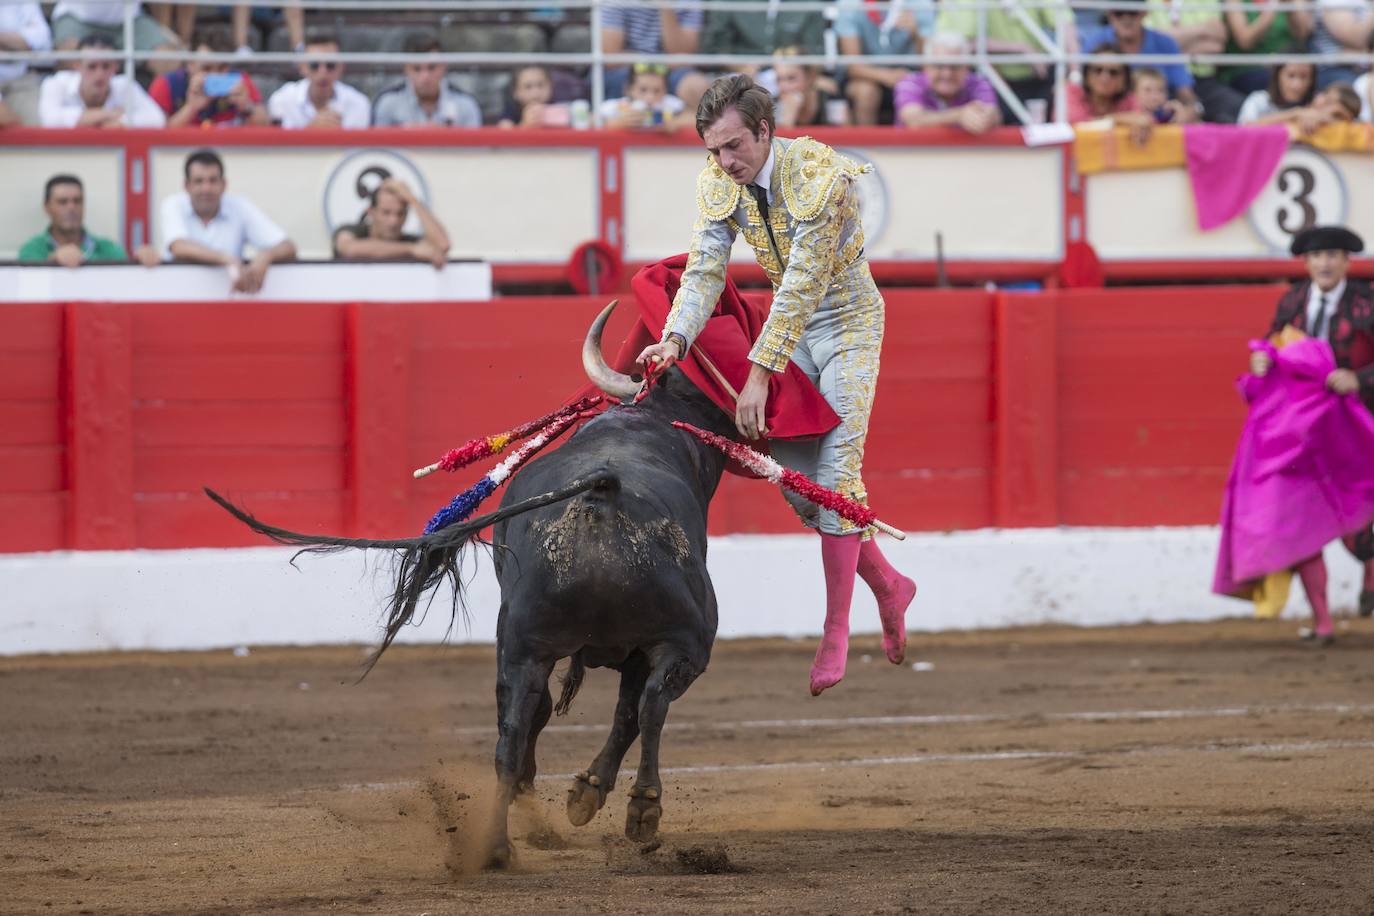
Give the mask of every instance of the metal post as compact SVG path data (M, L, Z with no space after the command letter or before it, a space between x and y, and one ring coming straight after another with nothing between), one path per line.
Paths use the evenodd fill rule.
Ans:
M593 58L591 73L591 121L597 127L601 127L601 111L605 97L604 72L604 50L602 42L601 11L601 0L590 0L590 27L591 51Z
M136 50L135 45L135 3L130 0L124 0L123 7L123 34L124 74L127 80L126 91L126 98L122 100L127 114L130 100L127 96L135 79L135 67L134 54Z

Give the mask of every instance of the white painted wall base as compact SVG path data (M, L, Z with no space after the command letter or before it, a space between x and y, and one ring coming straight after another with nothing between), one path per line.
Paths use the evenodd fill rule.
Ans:
M254 548L163 551L69 552L0 555L0 654L128 649L201 649L242 645L370 643L378 637L381 603L388 581L386 560L357 554L301 558L298 570L289 566L290 548ZM912 630L982 628L1051 623L1094 625L1201 620L1249 614L1249 605L1209 594L1218 535L1214 527L1193 528L988 530L911 536L902 543L883 538L883 549L896 565L913 575L921 589L907 623ZM720 637L818 635L823 617L823 578L813 535L715 537L710 544L710 566L721 607ZM472 568L471 631L459 624L451 639L462 642L493 641L498 593L486 556ZM1328 551L1334 610L1353 608L1360 584L1359 567L1338 544ZM444 639L450 621L442 595L423 624L406 630L402 642L435 642ZM877 632L876 606L860 582L852 620L854 632ZM1287 614L1304 617L1308 610L1296 583Z

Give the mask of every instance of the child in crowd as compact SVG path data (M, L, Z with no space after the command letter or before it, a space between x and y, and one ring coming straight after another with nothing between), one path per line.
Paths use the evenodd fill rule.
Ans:
M668 92L668 70L665 65L653 63L636 63L631 69L625 97L605 100L601 109L601 118L605 127L627 129L656 129L670 131L676 128L684 109L683 101Z
M1176 116L1176 111L1169 101L1167 79L1161 71L1151 67L1131 67L1130 77L1133 97L1137 110L1151 116L1157 124L1172 123Z
M511 99L497 124L504 128L570 127L571 123L570 109L567 105L553 103L553 82L547 69L538 65L529 65L516 70L511 89Z
M847 104L843 98L830 95L820 84L820 69L815 65L799 63L791 59L800 53L800 48L790 47L777 50L773 68L778 86L775 116L779 127L805 127L848 124L849 118Z
M1314 105L1327 114L1329 120L1335 122L1351 122L1360 119L1362 107L1362 98L1350 83L1338 82L1329 85L1314 98Z
M1268 89L1252 92L1244 102L1238 116L1238 123L1243 125L1292 124L1302 134L1311 133L1330 119L1326 111L1315 105L1317 67L1310 63L1287 63L1273 66Z

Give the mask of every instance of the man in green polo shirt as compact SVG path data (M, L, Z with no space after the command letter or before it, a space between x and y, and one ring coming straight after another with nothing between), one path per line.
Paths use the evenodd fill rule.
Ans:
M84 190L80 179L70 174L58 174L49 179L45 186L44 208L50 220L49 228L30 239L20 248L17 259L21 262L47 262L69 267L76 267L91 261L128 262L128 257L124 248L116 242L87 233L84 227Z

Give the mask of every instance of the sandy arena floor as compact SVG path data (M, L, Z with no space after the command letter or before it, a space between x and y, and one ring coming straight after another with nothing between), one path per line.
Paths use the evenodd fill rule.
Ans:
M622 838L626 778L590 826L572 829L562 809L569 774L586 766L603 741L613 702L615 675L593 670L569 717L555 720L541 739L538 796L512 811L517 866L500 874L474 870L477 823L492 781L494 660L488 647L393 648L366 680L356 685L360 647L50 657L0 658L0 913L201 913L864 912L1374 913L1374 621L1352 621L1331 650L1300 648L1291 622L1136 627L1106 630L1046 629L915 636L907 657L934 669L888 666L874 637L855 640L847 681L818 700L806 695L810 643L751 641L718 644L711 668L673 708L664 741L665 801L660 847L646 851Z

